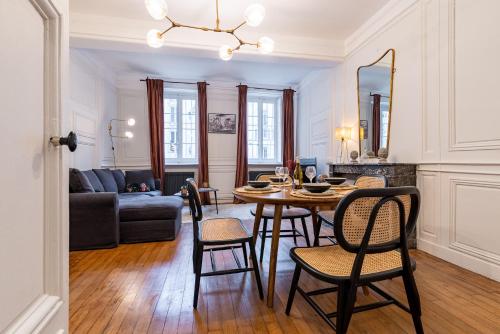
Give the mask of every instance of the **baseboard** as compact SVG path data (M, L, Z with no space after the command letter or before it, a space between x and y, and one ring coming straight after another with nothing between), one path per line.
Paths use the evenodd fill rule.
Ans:
M417 244L418 249L468 270L479 274L494 280L500 282L500 266L483 260L450 248L430 242L426 240L418 239Z

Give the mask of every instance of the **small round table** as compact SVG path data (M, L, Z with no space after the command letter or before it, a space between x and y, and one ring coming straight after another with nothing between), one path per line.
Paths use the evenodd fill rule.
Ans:
M328 206L335 207L341 199L348 193L341 192L338 196L329 198L301 197L297 197L290 194L292 188L288 187L283 187L279 192L267 193L262 193L240 192L233 190L234 196L241 201L249 203L257 203L253 232L254 244L255 244L258 233L264 205L275 205L273 222L272 237L270 257L268 284L267 303L268 307L273 307L278 249L281 224L282 211L284 205L288 205L305 208L311 211L315 241L314 246L318 246L318 237L321 225L318 223L317 214L317 210L318 206Z

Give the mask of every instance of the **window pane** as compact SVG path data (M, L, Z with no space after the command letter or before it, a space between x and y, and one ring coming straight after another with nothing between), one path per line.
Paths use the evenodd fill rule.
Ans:
M248 102L247 109L247 135L248 155L248 159L259 159L259 130L258 107L258 102Z
M177 136L177 99L164 99L164 130L165 152L165 159L175 159L178 157Z
M262 110L262 129L263 133L262 140L262 160L273 160L275 157L275 131L277 131L276 127L275 114L274 110L275 104L273 103L263 103Z
M196 159L196 101L193 99L183 99L182 104L182 158L187 159Z

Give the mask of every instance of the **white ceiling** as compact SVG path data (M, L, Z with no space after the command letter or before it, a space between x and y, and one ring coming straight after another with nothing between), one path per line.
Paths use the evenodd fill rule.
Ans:
M220 6L221 22L224 28L230 28L240 23L243 19L243 12L250 3L258 2L264 5L266 9L266 17L262 25L257 28L244 27L243 29L251 29L270 36L277 35L311 38L343 40L357 29L364 22L390 0L236 0L219 0ZM100 16L109 16L140 20L149 20L154 21L147 13L143 0L70 0L70 12ZM184 24L203 25L212 25L215 20L215 0L167 0L169 7L169 15L174 19Z
M223 61L217 58L182 56L175 54L99 50L79 49L84 53L97 60L107 68L114 72L118 77L132 75L149 75L179 80L215 80L265 84L271 86L295 86L308 74L313 71L329 68L335 65L326 62L284 61L277 62L243 61L234 59L228 62Z

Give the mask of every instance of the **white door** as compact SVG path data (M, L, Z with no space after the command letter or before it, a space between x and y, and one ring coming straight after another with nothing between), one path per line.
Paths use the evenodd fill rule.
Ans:
M0 333L58 333L67 332L68 256L67 170L66 157L68 150L65 146L55 147L49 143L49 137L62 135L68 131L64 123L64 85L66 74L68 42L67 31L68 0L0 0L0 192Z

